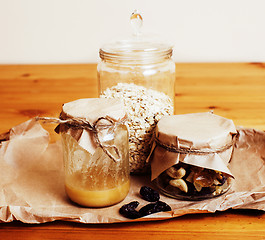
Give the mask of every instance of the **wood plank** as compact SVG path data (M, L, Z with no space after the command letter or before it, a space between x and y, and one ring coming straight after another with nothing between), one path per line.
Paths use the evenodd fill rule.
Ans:
M34 116L50 116L57 117L60 113L62 104L79 98L94 97L98 97L98 91L96 65L91 65L5 65L0 65L0 93L1 97L0 108L0 132L6 131L13 126L29 119ZM53 126L46 125L46 129L52 133L51 137L56 140L58 137L52 130Z
M209 64L203 63L199 64L177 64L177 73L175 90L176 94L175 103L175 113L179 114L183 113L198 112L213 110L216 114L233 119L236 125L242 125L246 127L251 127L263 130L265 129L265 65L262 63L224 63L220 64L216 63Z
M0 225L1 229L0 236L4 239L10 239L8 236L12 235L16 239L77 239L84 240L94 236L97 239L111 239L112 237L119 240L124 238L129 239L144 239L148 240L159 239L201 239L210 240L214 237L216 240L231 239L265 239L264 222L264 213L257 211L236 210L232 211L231 210L224 213L189 215L178 218L156 222L127 223L123 224L101 224L101 225L70 223L57 221L53 223L49 223L37 225L33 225L18 223L10 223Z
M265 239L265 215L259 211L237 210L230 210L225 212L210 214L189 215L164 221L133 223L95 225L56 221L57 222L34 225L17 222L0 224L0 239L93 239L108 239L113 238L118 239L182 239L223 239ZM233 119L236 124L265 130L265 63L179 63L175 65L177 70L176 79L176 85L175 112L179 114L213 110L217 114ZM11 127L37 115L44 116L58 116L63 103L79 98L98 96L98 89L96 64L69 64L64 65L0 65L0 94L1 98L0 105L0 132L6 131ZM57 135L52 133L52 127L45 126L52 134L52 140L58 139Z

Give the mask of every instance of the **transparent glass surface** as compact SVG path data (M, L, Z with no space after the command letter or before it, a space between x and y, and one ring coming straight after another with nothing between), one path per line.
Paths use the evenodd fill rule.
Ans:
M233 178L223 173L212 170L202 168L193 166L186 164L180 163L165 171L156 178L153 182L159 189L161 192L167 196L181 200L190 200L190 201L207 199L217 197L225 193L230 189L233 182ZM184 171L180 178L177 172L178 172L180 168L185 169L185 173Z
M143 60L135 60L133 59L125 61L117 59L116 58L114 62L103 59L98 65L99 94L103 93L107 89L120 83L132 83L136 85L159 91L164 93L171 98L173 104L174 100L175 68L175 63L169 58L154 58L154 62L145 62L143 58Z
M72 201L84 206L93 207L102 207L115 204L123 200L126 196L129 190L130 185L129 176L128 136L127 127L120 123L111 134L107 134L100 136L102 144L111 146L112 145L116 146L120 155L120 160L116 161L112 159L104 152L102 148L98 146L93 154L90 153L79 145L75 139L70 135L66 133L62 133L61 136L64 154L65 182L66 193ZM115 152L112 148L108 148L110 152L115 156Z
M174 111L175 79L175 64L171 58L172 52L172 47L168 45L136 40L127 42L123 41L108 45L100 50L100 54L101 60L98 65L98 73L99 93L100 97L113 98L118 98L123 100L128 118L129 129L130 165L130 172L140 174L149 172L150 167L146 160L150 152L151 147L150 143L152 133L157 122L165 115L172 115Z

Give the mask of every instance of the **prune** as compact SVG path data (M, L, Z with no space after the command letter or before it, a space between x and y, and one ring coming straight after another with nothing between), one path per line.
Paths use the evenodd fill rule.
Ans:
M167 204L161 201L156 201L158 202L148 204L143 207L139 210L139 214L140 212L141 216L144 216L159 212L164 211L170 211L171 209L171 207Z
M121 215L125 217L130 219L134 219L142 217L150 214L159 212L164 211L171 211L171 207L167 204L165 202L159 201L160 197L158 192L149 187L145 186L144 186L140 188L140 193L144 200L146 200L153 203L151 203L147 204L138 211L136 209L139 205L139 201L133 201L129 203L122 206L119 211Z
M122 206L119 211L120 214L127 218L132 219L140 218L141 216L141 214L136 210L134 210L138 207L139 203L138 201L134 201L132 202L131 202Z
M155 202L159 200L160 198L160 196L158 192L151 188L146 186L142 186L140 190L140 194L144 200L151 202Z

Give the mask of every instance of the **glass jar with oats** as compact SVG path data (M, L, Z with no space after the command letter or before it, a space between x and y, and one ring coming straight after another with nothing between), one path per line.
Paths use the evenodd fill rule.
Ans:
M102 98L117 98L123 100L127 111L129 132L130 170L133 173L146 173L149 169L149 164L145 161L150 152L151 146L151 136L157 122L162 116L173 114L174 110L174 104L175 64L172 59L172 46L146 37L139 33L138 25L141 25L142 19L141 15L137 13L133 13L131 17L131 21L137 32L128 40L119 41L104 45L99 51L100 59L98 66L99 93Z
M130 182L129 178L128 133L127 127L125 124L126 118L123 103L115 99L109 99L92 98L88 99L81 99L64 104L60 117L60 123L55 130L61 134L64 155L65 185L66 193L72 201L87 207L103 207L115 204L123 200L129 192Z

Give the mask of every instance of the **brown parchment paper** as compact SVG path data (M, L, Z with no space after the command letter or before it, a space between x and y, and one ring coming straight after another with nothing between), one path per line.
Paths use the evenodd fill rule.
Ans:
M126 114L123 102L119 100L115 99L93 98L83 98L85 99L80 99L67 103L63 104L62 111L60 114L60 119L66 120L75 119L75 120L80 119L87 121L91 127L96 122L101 118L105 118L98 122L98 125L103 125L111 127L110 125L114 125L118 122L122 122L126 118ZM81 127L73 128L66 124L60 124L57 132L63 132L68 134L72 136L77 142L80 146L93 155L95 152L97 147L94 136L96 132L88 128L79 128ZM100 132L104 136L109 131L107 130L104 131L104 128L99 131L95 129L97 133L97 138L99 142L99 138ZM107 120L108 118L112 121ZM83 124L84 122L78 123Z
M0 149L0 221L5 222L10 222L14 220L18 220L28 223L40 223L59 220L87 223L103 223L126 222L132 221L121 216L118 212L119 208L124 204L137 199L140 203L140 207L148 203L139 197L139 190L142 185L147 185L152 186L150 180L150 176L132 176L130 192L123 202L111 207L93 209L81 207L69 201L64 190L64 182L63 163L61 146L60 142L50 144L49 139L48 132L43 129L40 124L32 119L13 128L7 136L3 135L6 140L2 142ZM210 200L198 201L181 201L169 198L161 195L161 200L166 202L172 207L172 212L164 212L151 215L145 217L134 221L146 221L170 218L192 213L223 211L230 208L253 209L265 210L265 133L254 129L238 128L239 134L236 143L233 156L229 167L235 178L235 182L232 188L224 195Z

